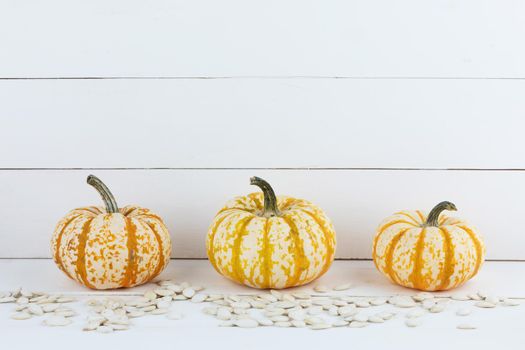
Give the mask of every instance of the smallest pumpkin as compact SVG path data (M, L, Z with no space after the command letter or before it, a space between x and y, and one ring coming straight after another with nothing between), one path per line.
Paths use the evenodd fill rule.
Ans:
M474 229L465 222L459 219L440 215L444 210L456 210L455 204L444 201L434 207L427 217L422 211L401 211L387 218L380 224L373 242L373 259L376 267L394 283L407 287L427 291L446 290L457 287L476 275L484 259L485 249L483 242Z

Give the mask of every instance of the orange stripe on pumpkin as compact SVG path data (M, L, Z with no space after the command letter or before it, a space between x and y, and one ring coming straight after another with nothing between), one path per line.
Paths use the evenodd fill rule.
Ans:
M234 232L236 236L234 240L234 244L232 248L232 257L231 261L232 265L232 277L240 283L243 283L245 279L244 272L240 259L241 251L241 245L243 237L246 235L246 229L248 225L256 216L249 216L249 217L242 219L238 222Z
M412 228L405 228L398 232L391 240L386 250L385 259L385 266L384 273L389 276L392 281L399 284L399 279L393 267L393 254L398 243L407 231Z
M222 223L230 214L224 214L222 217L215 221L212 228L210 228L210 232L208 241L207 254L210 262L215 269L218 273L222 274L216 263L215 258L214 240L215 238L216 233L219 227Z
M412 222L417 225L421 224L420 223L418 220L413 217L408 213L404 211L400 211L402 212L398 212L393 215L401 215L407 217L415 222Z
M84 285L92 289L96 289L89 281L87 277L86 256L86 246L87 240L90 230L90 226L94 218L89 218L84 224L81 232L78 238L79 242L77 249L77 254L76 271ZM107 215L105 215L104 220L106 219Z
M261 267L261 271L263 275L263 288L270 288L272 281L271 279L272 275L272 259L271 254L273 250L273 246L270 243L269 237L269 233L271 228L271 218L267 218L263 231L263 254L262 252L263 259L263 263Z
M454 272L455 267L456 263L454 255L454 252L452 248L452 244L450 234L445 228L438 228L443 237L443 243L444 257L443 268L440 273L441 277L440 276L441 283L435 290L445 290L449 286L451 277Z
M302 272L309 268L310 262L306 257L304 250L303 242L300 236L299 231L292 217L288 217L283 214L282 218L288 225L290 228L290 235L292 236L293 246L293 259L295 267L293 277L287 281L286 286L290 286L297 285L300 280Z
M164 252L162 240L159 233L155 228L155 226L151 223L147 221L144 221L151 230L155 238L158 247L159 255L159 259L155 268L152 274L148 275L146 280L150 280L154 278L159 275L163 268L166 262L166 257L164 256Z
M413 271L409 277L409 281L412 282L413 287L419 289L425 289L426 284L425 281L422 281L422 275L421 275L423 264L423 258L422 258L424 247L424 241L426 234L426 228L424 227L421 231L418 238L414 252L411 257L411 262L413 259Z
M80 217L82 216L80 215L76 215L71 218L66 222L65 222L57 236L56 243L56 247L55 252L54 259L57 265L69 278L74 279L63 265L62 256L60 249L61 249L61 243L63 235L67 227L68 226L75 220Z
M125 287L129 287L133 285L136 281L136 269L137 265L136 261L137 251L137 240L136 236L137 226L133 223L131 218L124 217L126 224L127 242L126 244L128 252L128 257L126 266L126 270L120 285Z
M473 272L468 278L471 278L476 275L483 261L483 248L477 236L472 230L465 226L457 226L466 232L474 243L477 257L476 264L475 268Z

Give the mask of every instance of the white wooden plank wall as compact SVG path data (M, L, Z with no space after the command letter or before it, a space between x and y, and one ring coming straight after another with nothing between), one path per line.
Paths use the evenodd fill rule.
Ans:
M525 260L525 242L520 222L525 215L525 49L521 43L525 34L525 3L516 0L454 1L379 0L339 1L305 0L271 1L212 0L180 1L3 1L0 5L0 257L49 257L49 239L55 222L71 208L100 202L96 193L85 184L85 176L94 172L109 184L121 204L137 203L154 209L166 219L174 240L173 257L204 258L204 235L215 212L232 196L250 192L249 175L266 176L280 193L311 199L325 209L334 221L338 234L337 258L370 258L370 242L376 226L383 217L401 209L428 209L439 200L454 200L463 215L478 227L486 239L488 259Z

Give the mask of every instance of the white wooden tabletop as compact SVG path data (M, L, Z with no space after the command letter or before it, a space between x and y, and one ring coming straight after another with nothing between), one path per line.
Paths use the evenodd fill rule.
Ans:
M266 327L247 329L219 327L219 321L201 312L205 304L197 304L185 301L175 302L171 307L184 313L184 318L176 321L168 319L162 315L133 319L131 330L107 334L81 331L87 311L84 301L109 295L126 297L140 294L154 286L148 285L125 290L105 291L91 291L66 278L49 259L2 259L0 263L0 290L7 291L22 286L30 290L75 295L79 300L71 305L79 314L71 326L52 328L41 325L43 317L22 321L9 319L13 304L0 304L0 329L2 344L8 348L31 348L35 344L41 344L42 348L65 349L90 349L114 347L140 349L155 345L167 348L260 349L299 348L317 349L323 346L340 347L356 347L360 349L444 349L459 349L467 346L482 349L492 349L499 345L509 349L519 348L525 339L525 306L484 309L472 307L475 311L468 317L455 316L455 311L466 302L452 301L443 313L423 315L421 326L416 329L406 327L404 323L407 309L398 309L391 305L374 307L372 313L393 308L398 312L394 319L382 324L372 324L365 328L355 329L345 327L319 331L305 329ZM312 291L313 286L320 284L332 286L351 281L354 287L346 291L333 293L356 296L382 296L399 294L414 295L415 291L392 285L376 271L371 261L336 261L328 273L313 284L295 289ZM480 291L493 295L525 299L525 263L511 262L486 262L478 276L453 292L463 294L474 293ZM172 260L168 268L159 278L205 286L206 293L252 294L260 291L237 285L218 275L206 260ZM476 325L477 330L458 330L455 326L465 322ZM441 297L452 293L435 293Z

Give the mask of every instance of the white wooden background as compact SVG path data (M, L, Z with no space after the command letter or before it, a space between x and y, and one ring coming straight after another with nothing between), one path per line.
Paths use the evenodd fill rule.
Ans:
M337 258L370 258L370 244L376 225L387 215L401 209L429 209L441 199L456 202L462 216L474 223L486 238L488 259L525 260L525 242L522 221L525 216L525 63L525 3L517 0L440 0L429 2L414 0L326 0L248 1L244 0L142 1L0 0L0 258L49 257L49 241L55 222L71 208L100 202L98 195L84 183L89 172L100 176L111 187L120 204L137 203L157 211L168 223L174 243L173 257L203 258L206 229L216 211L231 197L255 190L248 185L248 177L255 174L268 179L279 193L310 199L325 209L334 222L338 235Z

